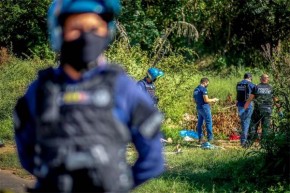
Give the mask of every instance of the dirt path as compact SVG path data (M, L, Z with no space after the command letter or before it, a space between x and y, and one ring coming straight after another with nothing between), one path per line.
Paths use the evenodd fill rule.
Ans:
M34 183L34 181L32 178L32 177L29 179L24 179L18 176L14 173L14 171L0 169L0 192L3 191L9 193L22 193L26 192L26 187L32 187ZM1 154L12 152L16 152L16 147L13 145L9 144L5 144L5 146L0 148L0 156L1 158Z
M25 187L32 187L34 183L34 180L30 180L21 178L17 176L11 171L4 170L0 170L0 193L1 191L1 190L5 190L10 193L10 192L15 193L22 193L26 192L25 189Z
M15 152L16 152L16 147L15 146L10 144L6 144L6 145L0 148L0 155L4 153Z

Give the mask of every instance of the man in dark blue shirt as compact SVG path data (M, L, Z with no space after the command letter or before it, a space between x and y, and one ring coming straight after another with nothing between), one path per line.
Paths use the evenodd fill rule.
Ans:
M237 91L237 102L238 112L240 119L241 127L242 131L240 139L242 148L247 146L247 142L249 127L253 110L253 106L252 101L250 104L248 109L244 110L244 106L246 102L253 90L255 86L252 82L252 74L250 73L246 73L244 74L244 78L242 81L238 82L236 89Z
M143 94L134 81L117 65L109 65L104 58L103 54L113 36L114 27L114 17L120 12L120 2L115 0L69 0L65 1L54 0L48 13L49 31L51 43L54 50L60 52L60 66L56 68L50 68L40 71L37 78L29 87L24 96L19 99L15 107L14 116L15 137L19 158L23 168L36 177L37 181L34 192L127 192L151 178L156 177L164 171L160 128L162 116L154 106L149 96ZM131 168L126 162L126 149L129 142L133 143L138 153L138 158Z
M156 86L155 88L154 82L159 78L163 76L164 76L164 72L157 68L153 67L152 67L148 69L146 77L143 79L138 81L137 84L141 89L147 93L148 93L151 98L153 102L155 107L157 107L159 99L158 98L156 95L155 90L156 92Z
M193 93L193 97L196 104L196 107L198 115L197 132L198 132L199 142L202 142L203 135L202 126L204 121L205 121L207 133L207 139L209 143L213 139L212 122L212 118L211 111L209 103L214 102L216 102L220 99L215 98L211 99L208 96L207 86L209 85L209 79L207 78L202 78L200 82L200 85L195 88Z

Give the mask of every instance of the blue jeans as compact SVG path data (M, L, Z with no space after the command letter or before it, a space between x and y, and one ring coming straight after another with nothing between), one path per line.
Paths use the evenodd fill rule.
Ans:
M241 106L238 106L238 112L240 119L241 123L240 121L242 131L241 136L240 138L241 142L242 145L246 143L247 141L249 129L250 121L251 123L251 118L253 111L253 107L249 107L248 109L244 110L245 109Z
M198 117L197 130L199 139L202 139L203 137L203 132L202 127L204 120L206 125L207 137L208 141L212 140L213 139L212 124L212 119L211 110L209 105L203 105L202 108L197 108Z

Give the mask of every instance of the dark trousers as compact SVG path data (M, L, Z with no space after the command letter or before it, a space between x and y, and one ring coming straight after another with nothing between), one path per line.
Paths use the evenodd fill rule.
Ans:
M258 132L258 128L261 123L262 133L261 139L262 139L268 134L271 124L271 113L272 115L271 109L267 111L266 111L263 109L256 109L256 107L251 117L251 121L249 129L249 139L252 143L257 139L259 139Z

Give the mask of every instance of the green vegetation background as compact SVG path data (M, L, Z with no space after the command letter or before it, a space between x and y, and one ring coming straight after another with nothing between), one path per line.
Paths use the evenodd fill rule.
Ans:
M289 61L289 53L284 53L277 54L272 67L268 69L273 79L277 78L279 82L273 81L273 84L279 86L278 92L285 108L285 118L281 119L274 115L273 120L275 133L258 149L239 150L229 149L225 150L221 149L206 151L199 148L193 143L184 143L179 136L178 132L182 129L185 112L195 116L195 108L191 100L192 90L198 84L201 77L206 76L210 77L209 95L225 100L230 92L235 99L235 85L242 77L245 72L250 70L254 75L254 82L258 83L258 76L264 71L256 69L232 69L223 73L197 69L197 64L186 62L182 56L173 55L162 59L157 66L165 71L165 77L157 82L158 94L160 98L160 108L165 114L165 121L162 128L166 136L174 138L174 145L181 144L183 154L174 154L174 146L165 146L165 154L167 161L167 171L161 177L138 188L133 192L166 192L170 191L177 192L290 192L289 179L289 78L290 68ZM22 60L11 55L3 48L0 56L5 56L5 60L0 67L0 79L2 83L0 87L0 137L8 144L14 144L13 135L12 111L18 97L22 95L31 81L35 79L38 70L51 66L57 66L53 60L45 60L35 57ZM122 42L116 42L106 54L111 61L119 61L130 76L136 80L142 78L147 71L149 57L138 47L130 47ZM20 167L16 153L1 154L0 163L0 168L16 169ZM220 115L220 109L224 108L226 103L221 102L213 106L213 115ZM226 112L231 120L231 112L236 113L235 107ZM223 133L215 132L218 137L224 137ZM288 62L281 66L280 60ZM19 175L27 175L22 170ZM230 123L227 119L223 125ZM131 162L135 156L131 155Z
M173 56L175 55L164 58L160 61L156 67L160 68L165 71L165 76L156 82L157 94L160 98L159 107L165 116L165 122L163 129L167 137L178 138L178 133L185 125L184 116L186 113L196 118L196 114L195 105L192 101L192 93L194 88L198 85L201 78L205 76L209 77L210 81L209 92L209 97L216 97L220 99L220 102L212 106L213 114L219 114L222 108L226 108L234 104L225 104L228 95L231 94L234 102L235 96L235 89L236 83L242 79L245 69L233 69L225 75L216 75L208 71L198 71L196 63L188 64L182 56ZM3 84L0 85L1 100L0 101L0 123L1 137L8 140L12 140L13 135L11 115L17 98L23 94L30 82L34 80L37 74L37 70L50 66L57 66L53 60L42 60L36 57L24 60L18 59L10 55L6 62L1 65L0 79ZM150 67L149 63L149 59L145 53L137 47L128 48L121 42L116 42L107 53L109 60L113 62L118 61L133 79L137 80L142 79L146 74L147 69ZM229 128L226 126L220 133L216 133L218 137L225 137L228 133L237 128ZM258 82L258 77L261 70L254 70L254 81ZM227 116L229 123L236 120L232 116ZM236 108L231 108L230 112L236 116ZM188 129L195 129L193 128L185 128Z

